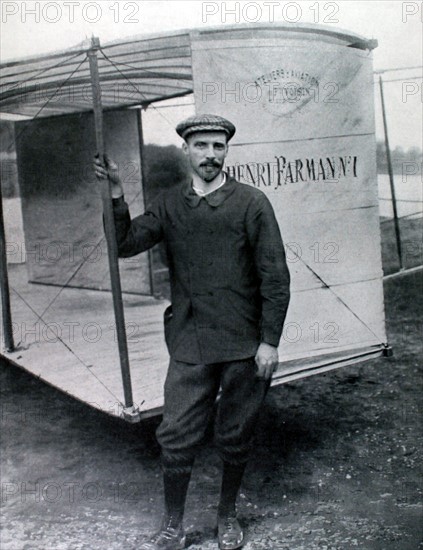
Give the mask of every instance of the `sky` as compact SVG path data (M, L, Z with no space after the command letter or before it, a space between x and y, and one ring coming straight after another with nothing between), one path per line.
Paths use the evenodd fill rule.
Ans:
M375 70L410 67L416 67L402 71L383 73L384 80L400 79L385 84L385 98L391 147L400 146L407 148L414 146L422 147L422 2L386 1L299 1L295 2L277 1L204 2L196 0L184 1L173 0L169 1L87 1L1 1L1 60L4 61L72 47L93 35L100 37L101 43L133 35L172 31L182 29L249 22L282 22L317 23L329 27L351 31L369 38L377 38L379 46L373 52ZM384 138L379 95L375 93L376 133L378 139ZM153 126L159 129L165 118L152 115ZM168 119L171 110L163 110Z

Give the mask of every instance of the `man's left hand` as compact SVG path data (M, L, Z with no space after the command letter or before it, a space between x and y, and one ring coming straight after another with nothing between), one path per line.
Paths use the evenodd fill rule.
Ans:
M262 342L259 347L255 357L255 361L257 365L258 369L257 376L265 379L269 379L278 365L278 352L277 348L266 343Z

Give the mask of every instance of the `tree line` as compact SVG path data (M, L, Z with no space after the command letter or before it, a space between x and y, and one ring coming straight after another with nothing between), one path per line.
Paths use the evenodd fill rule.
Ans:
M151 200L159 192L186 179L188 172L186 159L180 148L173 145L161 146L150 144L144 147L143 155L147 202ZM10 198L19 196L18 183L18 174L16 162L16 154L14 147L10 148L14 135L12 122L0 121L0 148L2 193L4 198ZM422 150L416 146L406 149L398 146L391 150L391 156L394 174L402 174L404 163L411 162L421 165L422 161ZM384 140L378 140L376 152L377 170L379 174L388 174L388 167Z
M404 164L409 162L416 163L421 166L423 161L422 150L416 146L411 147L406 150L400 146L396 146L395 148L390 150L393 172L395 174L403 174ZM383 140L378 140L377 143L376 157L377 161L377 172L380 174L384 174L388 173L388 166L385 143Z

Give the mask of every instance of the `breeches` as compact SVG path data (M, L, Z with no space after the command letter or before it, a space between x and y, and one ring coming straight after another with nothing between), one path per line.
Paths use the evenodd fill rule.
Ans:
M215 443L222 459L233 464L240 464L246 462L251 447L254 429L258 415L271 381L256 376L257 369L254 357L243 360L204 365L194 365L171 359L165 384L165 402L162 422L157 430L157 438L162 450L163 470L168 471L182 472L190 470L197 450L203 439L212 414L219 390L221 390L217 405L214 429Z

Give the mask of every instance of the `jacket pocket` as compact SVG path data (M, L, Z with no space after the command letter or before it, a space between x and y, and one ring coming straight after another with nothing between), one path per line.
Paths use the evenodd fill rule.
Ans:
M171 323L173 316L172 304L165 309L164 314L164 329L165 341L169 351L171 336L170 337L171 330Z

